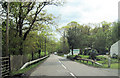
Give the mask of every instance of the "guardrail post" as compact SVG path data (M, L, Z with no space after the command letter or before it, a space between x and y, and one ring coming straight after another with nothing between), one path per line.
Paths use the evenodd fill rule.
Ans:
M92 64L93 66L93 61Z

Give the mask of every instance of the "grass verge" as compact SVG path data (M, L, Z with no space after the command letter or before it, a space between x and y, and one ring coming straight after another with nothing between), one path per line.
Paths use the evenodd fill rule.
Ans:
M78 60L74 60L77 62L87 65L95 67L104 68L108 68L108 59L106 57L102 56L97 56L97 58L101 59L99 61L95 61L97 62L103 65L104 66L102 66L95 64L92 65L92 64L89 60L88 64L87 61L83 61L85 62ZM119 64L118 59L115 59L111 58L111 64L110 68L112 69L116 69L120 68L120 65L119 67L120 63ZM80 57L84 59L88 59L90 57L87 55L79 55ZM75 57L75 54L74 56L70 55L70 56Z

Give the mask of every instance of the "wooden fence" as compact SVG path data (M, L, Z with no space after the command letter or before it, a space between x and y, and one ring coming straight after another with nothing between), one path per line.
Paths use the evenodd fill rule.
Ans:
M0 64L0 69L2 77L3 78L10 75L11 68L10 67L10 56L5 56L7 57L0 57L1 65Z
M11 71L16 71L20 69L25 63L29 61L28 57L25 55L11 55L10 58Z
M103 65L93 60L89 59L86 59L78 58L75 60L80 60L81 63L83 60L83 64L85 60L86 61L88 62L86 63L90 62L93 64L91 65L96 64L100 66L104 66Z

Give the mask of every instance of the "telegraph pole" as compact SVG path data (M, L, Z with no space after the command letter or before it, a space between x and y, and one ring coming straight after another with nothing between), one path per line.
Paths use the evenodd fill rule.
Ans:
M7 20L6 33L6 55L10 54L9 53L9 7L10 3L8 1L7 10Z

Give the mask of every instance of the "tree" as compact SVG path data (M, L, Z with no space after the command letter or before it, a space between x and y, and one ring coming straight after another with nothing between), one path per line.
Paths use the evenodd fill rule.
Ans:
M77 22L71 21L73 22L68 23L68 27L69 25L70 27L67 32L67 38L70 49L72 49L72 56L73 54L73 49L76 48L77 48L76 43L77 42L76 39L77 41L76 37L77 39L76 33L77 35L76 29L79 24Z
M96 50L100 52L99 53L105 52L106 41L106 37L102 29L99 29L97 33L96 34L96 38L93 45L93 48L98 49Z
M47 13L43 11L43 8L48 5L57 5L62 4L57 1L51 0L53 1L45 1L37 3L33 2L29 2L21 3L23 2L16 3L18 2L11 2L10 5L10 20L12 20L13 21L14 27L11 28L13 28L15 32L14 37L19 37L20 41L19 42L19 47L20 45L19 52L21 54L23 54L23 46L24 48L23 44L27 37L30 32L30 31L34 30L37 26L42 26L42 24L53 24L52 20L55 18L51 15L45 14ZM1 10L2 14L2 16L3 18L6 13L7 7L6 8L7 2L2 2L2 4L1 4L3 9ZM5 23L4 26L6 26ZM11 23L10 26L12 26Z
M90 57L88 58L95 60L96 59L96 55L99 53L94 49L93 49L89 51L89 55Z
M118 21L119 22L114 22L113 24L112 31L112 35L113 43L118 42L116 41L120 40L120 31L119 33L120 27L120 22Z

